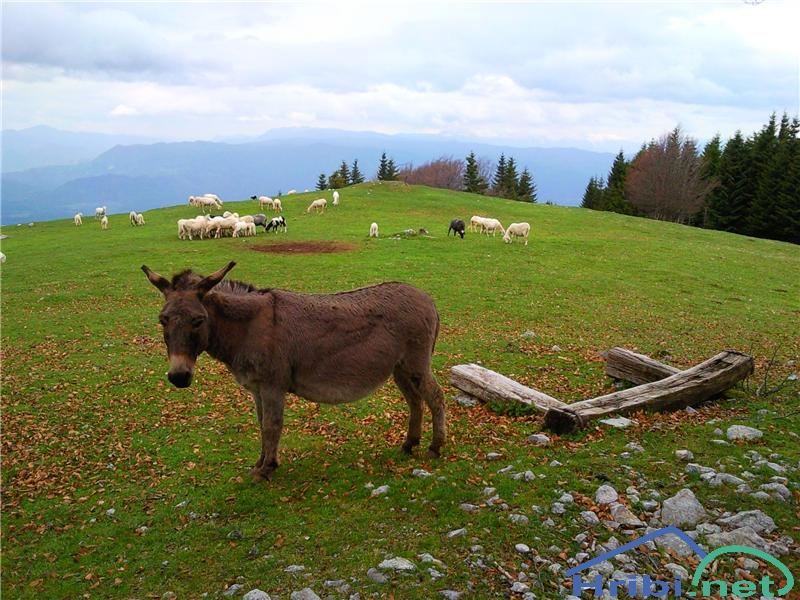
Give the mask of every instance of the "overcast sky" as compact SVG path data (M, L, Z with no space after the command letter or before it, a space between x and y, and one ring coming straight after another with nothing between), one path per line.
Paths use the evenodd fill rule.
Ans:
M717 2L564 2L452 4L377 3L3 3L3 128L21 128L42 124L64 129L147 135L167 139L216 139L227 136L256 135L270 128L293 126L442 134L535 146L571 146L614 151L622 147L630 150L680 123L688 133L705 140L720 131L725 137L740 128L747 134L760 127L773 111L797 114L800 95L799 1L767 0L757 5L734 0Z

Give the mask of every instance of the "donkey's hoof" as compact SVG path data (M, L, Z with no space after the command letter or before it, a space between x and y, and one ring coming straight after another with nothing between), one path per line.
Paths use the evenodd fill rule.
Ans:
M430 458L439 458L440 456L440 452L438 448L430 447L429 448L427 452L427 456Z
M258 467L251 470L251 476L253 483L258 483L271 480L271 476L275 469L273 468L264 468Z
M409 455L413 453L413 449L420 444L420 439L407 439L402 446L402 450L404 453Z

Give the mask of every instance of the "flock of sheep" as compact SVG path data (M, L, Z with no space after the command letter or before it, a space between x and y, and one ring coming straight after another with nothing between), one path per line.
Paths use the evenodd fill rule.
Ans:
M498 229L503 233L503 241L510 244L514 238L519 237L524 238L526 247L530 230L530 224L526 222L518 223L513 223L505 230L498 219L473 216L470 221L470 230L474 232L478 231L487 235L491 232L493 237ZM461 223L462 228L461 236L463 239L463 220Z
M99 219L102 231L108 229L109 222L107 214L107 207L105 206L95 208L95 219ZM129 214L129 221L132 226L141 226L145 225L145 222L143 214L132 211ZM83 213L79 212L74 215L73 219L75 226L80 226L83 224L82 219Z

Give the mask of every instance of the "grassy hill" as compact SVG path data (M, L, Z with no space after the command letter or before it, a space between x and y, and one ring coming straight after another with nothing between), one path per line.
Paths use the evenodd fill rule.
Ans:
M668 497L688 485L710 511L762 509L775 519L780 534L796 535L796 504L760 501L727 487L709 487L674 458L674 449L689 448L699 463L738 474L749 465L745 452L776 453L795 467L784 474L796 488L800 399L795 385L762 399L743 388L697 412L638 416L639 426L621 432L596 426L542 448L524 443L542 425L539 416L498 415L484 407L465 408L455 403L445 373L454 363L477 362L569 402L611 390L599 353L618 344L684 367L731 346L756 357L756 378L784 381L800 356L800 248L788 244L579 209L531 205L427 188L365 184L342 190L342 205L322 215L306 215L305 207L319 192L283 198L289 233L242 239L180 241L174 221L196 214L189 206L148 211L146 227L130 228L126 215L112 215L107 232L89 217L79 229L64 220L3 229L2 303L3 597L158 597L170 590L183 597L215 596L238 580L245 591L257 587L281 598L309 585L321 596L347 597L322 583L343 578L362 597L432 598L445 589L475 592L464 597L506 597L508 587L500 573L526 571L539 598L557 597L560 578L514 550L515 543L527 543L538 555L561 564L582 549L573 537L588 530L590 543L625 535L581 522L603 475L621 492L631 485ZM252 485L247 474L260 449L251 399L219 363L201 357L192 388L178 391L165 380L165 352L157 320L162 298L138 269L144 263L165 276L188 267L205 274L237 260L232 278L266 286L313 292L340 290L388 280L403 280L426 290L435 300L443 322L433 366L448 395L450 441L439 461L399 453L407 416L405 402L391 382L367 400L339 407L319 406L294 398L288 403L280 469L270 484ZM444 236L450 219L474 214L532 223L532 239L527 247L469 233L464 240ZM305 254L258 252L253 248L278 241L344 241L349 252ZM392 575L386 585L369 580L367 569L394 555L409 558L420 568L411 575ZM747 445L716 445L714 430L738 422L764 430L763 440ZM505 511L485 506L471 515L458 508L463 501L481 505L486 486L493 486L513 512L529 516L529 525L513 524ZM564 515L547 515L551 503L568 490L577 498ZM516 481L496 471L507 465L536 473L536 482ZM426 552L444 562L436 580L416 555ZM393 240L388 234L424 226L432 236ZM225 203L229 210L257 213L255 202ZM763 467L755 470L754 488L776 474ZM372 499L368 484L391 486L387 495ZM382 238L367 239L370 222L378 221ZM620 457L631 440L646 451ZM447 532L464 527L467 535L448 540ZM426 468L434 477L412 477L415 468ZM285 567L300 564L306 570L290 574ZM487 461L489 451L502 454L500 461ZM431 434L426 414L423 446Z

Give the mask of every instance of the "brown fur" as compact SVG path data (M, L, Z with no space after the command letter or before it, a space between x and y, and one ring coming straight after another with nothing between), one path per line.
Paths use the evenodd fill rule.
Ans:
M446 437L446 419L443 394L431 370L431 359L439 328L439 316L429 295L404 283L387 283L334 294L302 294L280 289L258 289L247 283L221 280L235 263L205 278L188 270L174 276L171 282L143 266L148 279L163 292L166 302L160 314L170 360L169 380L179 387L189 386L197 356L204 351L227 365L239 383L253 394L261 433L262 453L253 471L254 479L266 479L278 465L278 444L282 429L285 393L291 392L317 403L338 404L369 396L392 375L411 408L404 451L408 453L420 442L423 402L427 404L433 416L433 439L428 451L437 457Z

